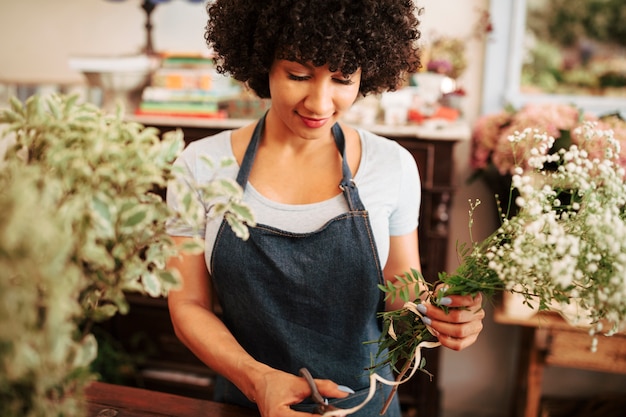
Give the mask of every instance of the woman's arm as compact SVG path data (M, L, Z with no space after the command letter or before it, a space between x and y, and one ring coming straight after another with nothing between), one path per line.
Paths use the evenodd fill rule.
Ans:
M414 231L408 234L400 236L391 236L388 260L384 268L383 273L386 281L397 282L396 276L401 276L413 269L415 269L421 272L421 266L419 254L417 228ZM403 307L404 301L397 296L395 300L392 304L388 299L386 306L386 311L396 310ZM410 299L416 299L416 294L411 287Z
M182 287L169 293L168 302L171 318L177 337L201 360L214 371L222 375L238 387L249 399L257 404L263 417L302 415L291 410L288 406L300 402L310 394L310 390L303 378L276 370L255 360L245 351L213 311L213 300L211 280L207 270L203 253L191 255L187 254L170 260L167 266L177 268L182 276ZM316 380L321 394L330 397L346 397L346 393L337 389L337 384L327 380ZM181 237L173 237L177 245L190 238Z
M452 296L444 297L444 301L449 309L448 314L442 309L425 301L420 307L425 315L428 323L435 332L442 345L454 350L461 350L473 344L476 340L483 327L482 322L485 315L482 305L482 297L479 293L476 297L466 296ZM386 280L396 281L395 276L402 275L412 268L421 271L418 242L417 229L409 234L391 237L389 257L383 272ZM402 308L403 302L398 296L393 304L388 301L386 307L387 311ZM412 291L411 298L415 300L416 296Z
M213 313L213 299L211 281L205 264L204 253L198 254L184 254L170 260L167 267L174 267L178 269L182 277L182 286L177 290L170 291L168 298L168 305L172 322L176 335L195 355L216 372L223 375L237 385L249 399L254 400L254 381L268 369L255 361L244 351L218 317ZM189 238L179 237L173 237L174 241L178 244Z

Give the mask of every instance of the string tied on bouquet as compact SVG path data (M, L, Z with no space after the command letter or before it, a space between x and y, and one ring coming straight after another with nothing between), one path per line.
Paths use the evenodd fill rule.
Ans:
M410 380L418 369L422 359L421 348L436 348L442 344L438 341L422 341L417 345L410 361L408 361L406 367L396 380L389 380L382 377L375 372L372 372L369 379L370 383L368 394L364 401L356 406L348 409L343 409L331 410L324 413L323 417L341 416L342 417L353 414L362 409L375 395L376 387L377 382L393 387L389 396L380 412L380 415L384 414L389 406L393 397L397 390L398 386ZM416 315L416 320L422 320L423 316L417 309L417 304L410 301L404 304L403 308L412 312ZM396 338L392 326L389 331L391 338ZM435 336L434 330L427 326L429 332ZM404 376L409 368L410 366L410 372L408 376Z

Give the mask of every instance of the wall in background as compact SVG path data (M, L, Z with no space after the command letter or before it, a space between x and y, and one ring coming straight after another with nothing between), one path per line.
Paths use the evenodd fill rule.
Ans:
M129 0L117 3L100 0L0 0L0 81L74 83L83 81L81 75L72 71L67 64L67 59L74 55L132 54L140 51L144 43L144 15L139 6L141 0ZM443 349L441 375L436 375L434 382L440 385L443 394L442 417L501 417L507 415L514 374L518 336L516 328L495 324L488 313L483 333L476 344L460 353ZM479 198L483 201L474 230L474 238L481 239L495 228L495 206L482 183L465 184L469 175L469 143L461 143L456 150L458 192L455 197L451 219L451 246L448 251L448 271L457 267L455 243L469 241L467 199ZM204 7L180 0L158 6L154 14L154 41L156 50L205 51L203 32L206 17ZM489 0L418 0L425 10L422 16L424 42L438 35L469 36L480 11L489 7ZM591 381L595 390L615 390L626 385L622 377L564 370L547 370L545 390L552 394L584 395L589 392L587 381ZM467 93L463 106L464 116L472 123L480 113L483 84L484 43L469 41L467 50L469 65L460 80ZM508 29L496 26L493 36L501 35Z
M82 75L71 70L67 63L69 57L87 55L128 55L140 52L145 43L144 29L145 19L140 0L129 0L122 2L99 0L30 0L24 1L0 0L0 54L2 58L0 66L0 81L18 81L23 82L40 81L64 83L82 82ZM154 42L156 50L197 51L206 51L203 35L206 13L203 5L179 0L173 0L157 7L153 13L153 30Z

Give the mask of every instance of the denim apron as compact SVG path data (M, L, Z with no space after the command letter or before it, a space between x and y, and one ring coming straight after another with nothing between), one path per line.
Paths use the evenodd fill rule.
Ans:
M340 185L350 210L330 220L319 230L309 233L293 233L262 224L250 228L250 237L246 242L236 237L224 220L217 234L211 258L212 281L223 312L222 319L242 347L257 360L274 368L297 375L300 368L306 367L315 378L330 379L357 391L346 399L329 399L330 404L343 408L350 408L362 403L369 391L369 368L377 351L377 344L364 342L379 340L381 328L377 313L385 307L382 292L377 288L384 280L367 212L360 199L345 157L345 138L338 124L332 127L336 144L343 157L343 178ZM264 116L257 125L243 159L236 181L245 189L264 126ZM218 377L214 394L217 401L255 407L235 386L222 377ZM375 397L354 416L378 416L390 390L388 386L379 384ZM400 408L396 398L385 416L400 417ZM297 410L311 412L313 405L306 402L292 406ZM380 375L387 379L394 379L388 369Z

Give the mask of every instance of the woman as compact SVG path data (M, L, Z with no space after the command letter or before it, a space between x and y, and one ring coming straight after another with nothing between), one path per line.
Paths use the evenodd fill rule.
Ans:
M206 229L198 233L206 239L205 253L172 260L183 276L183 287L169 294L171 316L178 337L207 365L222 376L216 386L216 400L258 408L263 417L301 416L314 411L307 400L312 391L297 371L305 366L316 379L320 393L338 407L349 408L363 401L369 387L368 371L377 345L363 343L380 338L379 310L401 307L384 302L377 285L420 265L416 234L421 190L415 162L409 153L394 142L342 124L340 120L359 96L394 89L419 66L416 42L419 37L417 11L410 0L359 1L349 0L218 0L208 4L209 19L205 38L217 55L220 70L247 84L260 98L271 98L271 108L258 123L191 143L177 162L197 181L206 181L216 174L201 166L200 155L208 155L216 161L225 156L236 158L237 166L219 175L233 175L245 189L244 199L252 208L258 220L247 241L238 239L223 220L207 217ZM442 344L457 351L473 344L482 327L481 298L450 296L443 300L451 309L449 315L435 305L422 305ZM388 393L385 386L359 415L377 415ZM191 227L169 231L178 242L188 239L196 232ZM213 312L214 295L223 309L219 319ZM399 406L396 400L386 415L400 416Z

